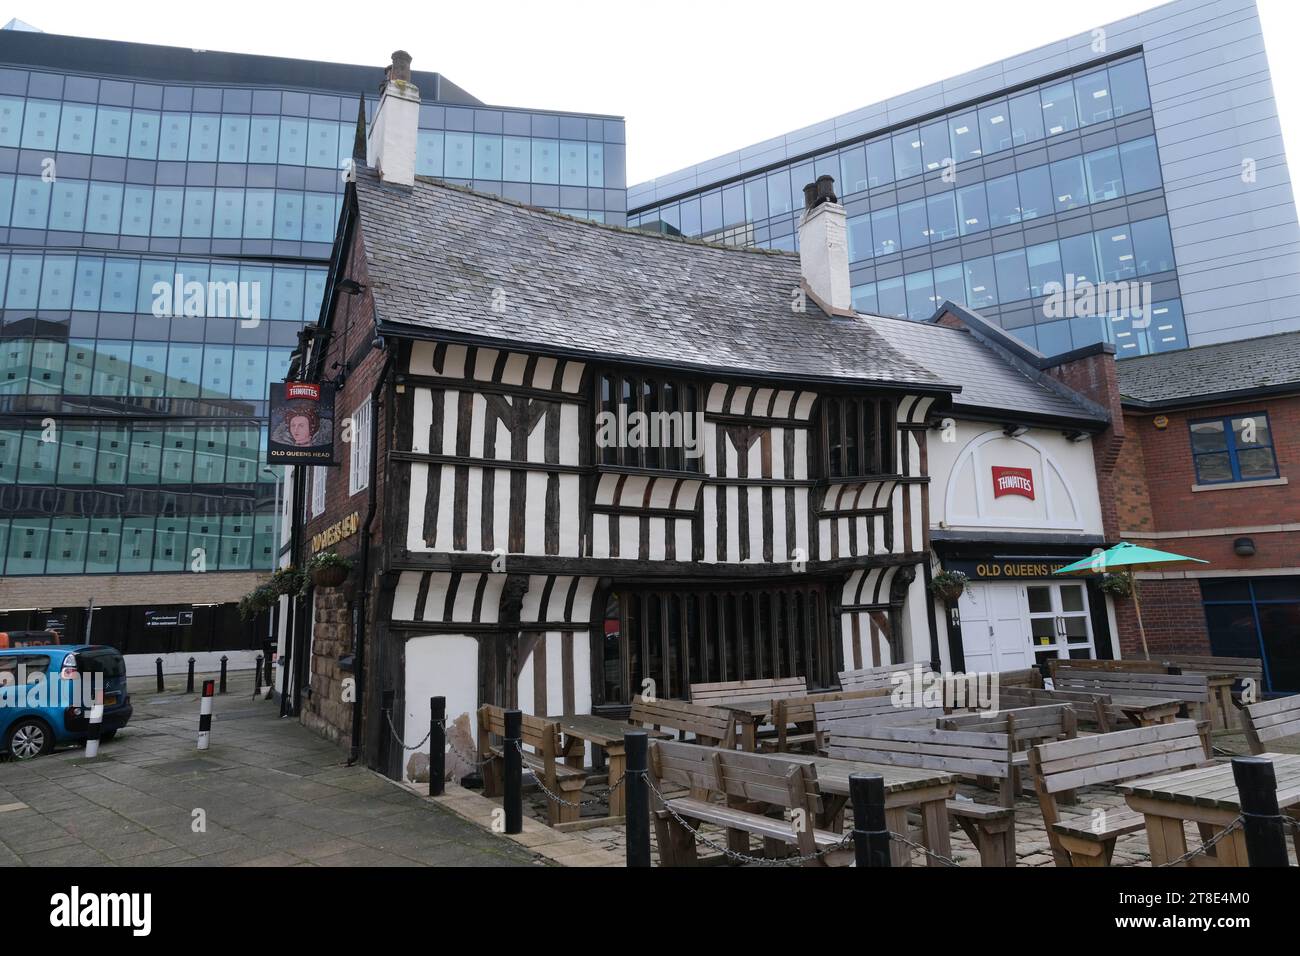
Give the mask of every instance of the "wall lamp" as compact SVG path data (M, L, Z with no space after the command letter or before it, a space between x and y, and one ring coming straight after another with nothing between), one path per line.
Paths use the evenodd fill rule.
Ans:
M1233 548L1235 554L1242 557L1250 557L1256 555L1256 548L1252 538L1244 537L1234 539Z
M344 278L336 283L336 289L350 295L356 295L362 292L366 287L350 278Z
M1089 436L1086 432L1079 430L1071 430L1063 432L1064 437L1069 441L1073 443L1078 443L1087 440Z
M1010 438L1018 438L1026 434L1030 429L1026 426L1022 425L1006 424L1003 429L1003 434Z

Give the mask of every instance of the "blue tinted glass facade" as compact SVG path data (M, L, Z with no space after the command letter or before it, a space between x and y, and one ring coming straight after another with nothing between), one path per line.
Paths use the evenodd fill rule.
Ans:
M239 68L216 83L171 82L158 64L119 57L123 75L81 75L64 60L38 67L25 55L23 64L0 62L0 576L186 572L267 570L277 565L276 469L266 466L268 383L283 378L303 324L317 319L357 125L358 93L298 86L314 64L282 84L247 85ZM624 127L622 119L478 106L464 93L439 101L440 80L422 88L416 172L577 216L622 225L625 221ZM377 104L377 82L364 88L368 116Z
M1048 355L1104 340L1114 342L1121 357L1188 346L1143 56L1136 52L999 94L850 143L843 143L743 178L631 211L628 225L665 230L727 243L796 250L803 186L822 174L832 175L848 216L850 266L855 307L862 312L924 320L947 298L971 306ZM1118 297L1100 289L1084 307L1088 284L1131 283L1150 308L1093 309L1113 305Z

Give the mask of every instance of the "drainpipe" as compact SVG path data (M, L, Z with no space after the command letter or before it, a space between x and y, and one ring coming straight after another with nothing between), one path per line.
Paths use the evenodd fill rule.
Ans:
M386 383L391 369L393 356L382 336L379 341L386 354L383 367L371 394L372 409L371 422L368 507L362 531L360 583L361 590L355 622L353 657L356 686L353 704L350 754L347 763L349 767L359 759L362 724L365 666L365 631L367 623L371 548L371 528L377 509L378 490L377 485L379 395ZM385 422L392 410L385 406Z

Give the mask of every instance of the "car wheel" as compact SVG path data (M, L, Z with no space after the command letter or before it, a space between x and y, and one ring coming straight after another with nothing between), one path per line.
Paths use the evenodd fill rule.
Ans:
M49 753L54 749L54 735L49 725L37 718L25 717L16 721L9 731L7 743L8 752L15 760L25 760Z

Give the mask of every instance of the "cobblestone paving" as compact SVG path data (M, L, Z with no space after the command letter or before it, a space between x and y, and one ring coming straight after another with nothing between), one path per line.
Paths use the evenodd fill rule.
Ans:
M234 675L228 695L215 698L211 748L203 753L196 750L198 698L178 684L157 695L151 680L132 684L134 718L112 741L105 742L97 759L87 760L82 747L66 748L28 762L0 761L0 865L253 866L501 866L542 864L536 855L402 789L360 766L346 767L346 753L290 719L278 718L278 703L252 699L251 675ZM206 816L206 830L196 833L196 810Z

